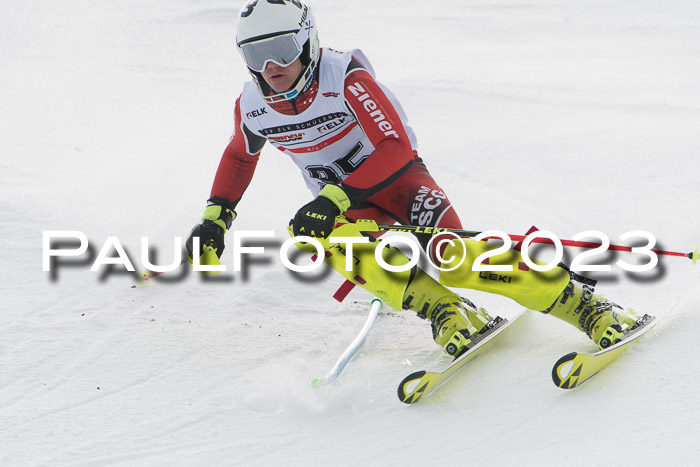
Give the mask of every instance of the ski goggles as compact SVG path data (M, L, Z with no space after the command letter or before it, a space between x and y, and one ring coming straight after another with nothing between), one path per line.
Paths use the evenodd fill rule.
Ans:
M285 67L289 65L297 59L301 54L303 49L300 47L295 38L296 33L291 33L279 35L257 41L244 43L239 45L246 63L249 68L256 72L262 72L265 68L268 62L272 62L280 66Z

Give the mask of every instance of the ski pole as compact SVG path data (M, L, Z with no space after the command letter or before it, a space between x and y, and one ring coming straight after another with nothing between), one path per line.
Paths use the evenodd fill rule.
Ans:
M463 237L475 237L483 232L457 229L434 227L426 227L407 225L395 225L375 224L379 231L404 232L421 233L428 234L451 233ZM700 253L697 248L692 252L686 253L656 249L649 250L659 255L683 257L691 259L695 265L700 259ZM563 246L567 246L585 248L598 248L603 244L592 242L588 242L569 240L560 240ZM616 251L632 252L634 248L627 246L610 244L608 249ZM554 244L554 241L548 238L540 237L534 237L531 243ZM527 237L524 235L507 235L513 240L518 242L522 241ZM488 237L482 240L486 240L499 237Z
M219 259L214 249L210 245L205 245L202 255L200 257L199 264L209 266L220 266L221 264ZM147 269L145 269L140 272L137 282L144 283L153 278L166 273L167 271L154 272ZM220 271L198 271L210 274L215 274ZM193 264L192 260L188 258L190 263ZM183 265L181 261L180 266Z
M348 363L363 344L368 333L376 320L383 303L381 299L375 297L372 300L369 314L359 334L343 353L334 366L326 376L322 378L316 378L312 380L312 387L318 388L326 384L332 383L340 374Z
M141 275L140 279L144 281L146 281L150 279L158 276L165 273L166 272L153 272L146 270L141 271Z

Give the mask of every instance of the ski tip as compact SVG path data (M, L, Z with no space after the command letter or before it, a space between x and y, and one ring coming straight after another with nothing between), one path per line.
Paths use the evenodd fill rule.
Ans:
M555 385L563 389L571 389L577 386L578 382L578 378L580 374L581 366L574 368L575 364L575 360L578 355L578 352L571 352L558 360L553 367L552 372L552 378Z
M408 376L399 384L397 394L402 403L411 404L418 402L425 393L428 386L428 382L422 380L427 371L418 371Z

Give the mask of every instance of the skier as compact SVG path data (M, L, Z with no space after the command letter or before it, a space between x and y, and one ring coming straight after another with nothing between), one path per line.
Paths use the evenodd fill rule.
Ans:
M347 223L342 236L362 236L358 230L352 230L353 220L371 219L380 224L416 224L427 227L461 228L461 221L443 190L439 187L418 155L416 137L396 96L376 80L372 66L361 50L343 51L320 47L316 22L310 8L300 0L250 0L240 10L236 35L237 47L252 76L235 103L235 131L223 154L201 223L194 227L185 245L192 260L194 237L200 237L200 256L205 245L212 247L219 258L224 249L224 236L236 216L235 210L252 178L262 148L267 141L293 159L315 198L299 209L290 224L290 234L316 237L324 245L326 262L350 281L370 291L395 309L410 309L431 322L434 340L452 357L465 352L493 322L488 313L441 284L482 290L508 296L526 307L559 317L586 333L601 349L614 343L638 321L636 315L613 304L587 287L575 285L568 271L559 266L547 274L525 269L517 250L490 259L514 266L512 273L502 273L508 280L493 280L470 270L469 264L441 277L439 282L418 267L403 273L388 273L376 262L373 243L354 245L354 270L346 272L345 245L331 243L328 239L338 224ZM404 264L408 261L397 248L387 247L381 252L387 263ZM489 250L487 243L466 239L469 255ZM422 246L427 247L428 237L418 234Z

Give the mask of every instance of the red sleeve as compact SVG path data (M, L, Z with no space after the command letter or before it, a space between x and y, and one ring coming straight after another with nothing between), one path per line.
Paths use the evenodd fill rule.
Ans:
M251 181L263 146L266 139L253 133L242 122L239 97L236 102L235 111L235 128L233 136L223 154L214 179L211 196L222 199L231 204L230 208L234 209Z
M375 80L367 71L361 68L356 68L348 73L345 80L345 98L355 115L364 132L373 145L375 149L359 168L344 180L343 187L353 201L359 201L384 188L413 163L414 155L410 141L402 122L394 106Z

